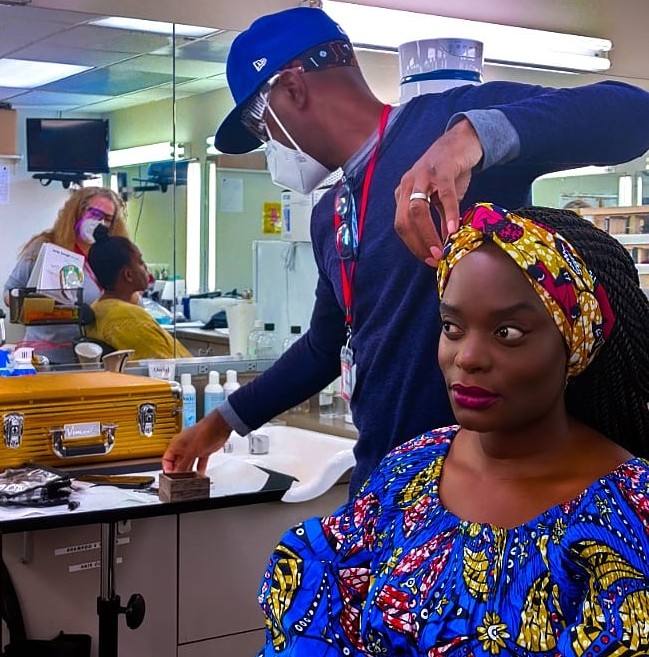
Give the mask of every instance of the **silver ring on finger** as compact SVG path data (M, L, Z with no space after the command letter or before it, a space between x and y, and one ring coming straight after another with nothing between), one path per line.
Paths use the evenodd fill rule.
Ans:
M429 204L430 204L430 198L426 193L422 192L413 192L409 197L409 201L420 200L422 200Z

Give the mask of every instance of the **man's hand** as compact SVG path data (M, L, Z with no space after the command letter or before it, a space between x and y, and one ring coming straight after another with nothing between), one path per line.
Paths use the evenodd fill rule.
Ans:
M210 455L222 447L227 440L231 432L231 428L217 411L214 411L195 425L183 431L172 439L165 452L162 459L163 471L167 473L172 472L184 472L192 470L195 462L198 458L197 467L198 472L204 473Z
M434 268L438 264L445 238L458 229L460 217L459 204L468 189L473 168L479 163L483 155L482 146L470 122L463 118L433 143L418 161L403 176L395 192L396 201L395 230L414 255ZM435 207L442 219L442 232L441 237L432 221L430 206Z

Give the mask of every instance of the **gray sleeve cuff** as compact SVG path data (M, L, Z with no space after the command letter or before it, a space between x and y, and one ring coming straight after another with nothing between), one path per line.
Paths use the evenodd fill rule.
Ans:
M234 431L236 431L239 435L244 436L250 433L251 429L246 425L242 421L234 410L227 398L223 403L218 406L218 411L221 415Z
M502 111L497 109L484 109L482 110L471 110L453 115L447 126L447 131L461 119L466 118L472 125L477 134L483 149L483 159L476 169L484 170L498 164L503 164L516 158L520 152L520 140L517 131Z

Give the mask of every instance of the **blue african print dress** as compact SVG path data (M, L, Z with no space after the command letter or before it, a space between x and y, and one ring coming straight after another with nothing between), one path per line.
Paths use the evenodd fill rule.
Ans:
M649 655L649 462L633 458L597 481L575 499L550 509L531 521L511 529L464 521L445 509L437 495L442 467L457 426L426 433L391 451L354 500L329 517L307 520L286 533L271 557L260 586L259 599L266 618L266 644L260 656L331 657L361 655L447 657L556 657L560 656L625 657Z

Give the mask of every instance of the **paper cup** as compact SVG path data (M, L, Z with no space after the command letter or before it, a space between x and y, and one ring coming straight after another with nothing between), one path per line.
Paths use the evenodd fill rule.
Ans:
M256 315L256 305L248 302L242 302L225 308L228 326L229 346L230 355L235 355L246 356L247 352L248 336L253 328Z
M148 367L149 377L164 380L170 381L174 380L175 374L175 360L162 359L160 360L148 360Z
M81 342L75 345L74 349L78 362L83 366L90 366L99 364L103 351L102 347L98 344L90 342Z

